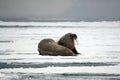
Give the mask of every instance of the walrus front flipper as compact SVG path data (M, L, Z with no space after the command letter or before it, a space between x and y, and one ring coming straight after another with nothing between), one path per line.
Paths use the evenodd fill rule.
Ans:
M45 39L41 41L38 46L38 50L40 55L44 55L57 56L74 56L74 53L69 49L68 48L57 44L54 40L50 39Z
M77 52L76 48L75 47L72 51L73 51L73 53L77 54L81 54Z

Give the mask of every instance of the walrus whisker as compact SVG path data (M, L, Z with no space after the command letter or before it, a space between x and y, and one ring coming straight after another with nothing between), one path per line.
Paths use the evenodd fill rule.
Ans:
M78 43L77 39L74 39L74 45L78 45Z

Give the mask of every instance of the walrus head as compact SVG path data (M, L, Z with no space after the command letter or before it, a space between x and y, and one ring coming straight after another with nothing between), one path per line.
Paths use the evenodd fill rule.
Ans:
M77 39L77 35L73 33L69 33L65 34L63 37L62 36L58 42L58 44L68 48L72 50L74 52L72 53L79 54L76 49L75 46L75 44L78 44Z

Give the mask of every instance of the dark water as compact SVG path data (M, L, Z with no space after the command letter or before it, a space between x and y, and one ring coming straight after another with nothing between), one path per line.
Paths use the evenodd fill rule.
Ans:
M26 22L23 23L19 22L0 22L1 23L0 30L0 80L120 80L120 23L119 21L117 22L58 22L60 23L52 22L43 23L35 22L28 23ZM57 41L59 38L69 32L76 33L78 37L78 39L79 45L76 45L78 52L82 53L82 55L74 56L62 57L64 56L42 56L38 55L37 48L39 41L45 38L52 38Z

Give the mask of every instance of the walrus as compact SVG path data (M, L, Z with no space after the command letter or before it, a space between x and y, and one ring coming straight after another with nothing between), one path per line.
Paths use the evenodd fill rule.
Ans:
M75 42L77 39L77 35L72 33L68 33L66 34L62 37L60 38L58 42L56 42L52 39L44 39L41 41L40 42L38 45L39 56L40 55L45 55L58 56L58 55L63 56L74 56L78 54L79 54L76 49L75 46Z
M58 42L58 44L66 47L73 51L73 53L77 54L81 54L79 53L78 53L75 47L75 44L78 44L77 39L77 35L73 33L69 33L65 34L63 37L62 36Z
M65 47L60 45L52 39L43 39L38 45L39 56L40 55L45 55L58 56L73 56L74 54L71 50Z

